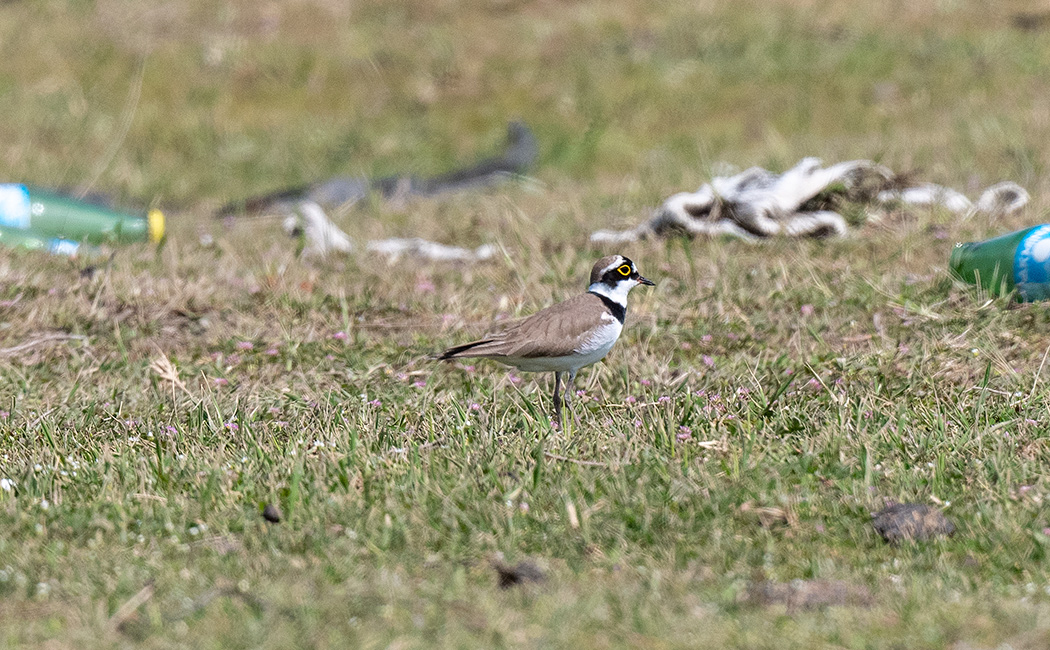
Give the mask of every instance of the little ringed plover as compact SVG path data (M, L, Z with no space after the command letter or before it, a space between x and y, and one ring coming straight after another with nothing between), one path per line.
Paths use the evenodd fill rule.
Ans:
M467 358L483 358L492 359L527 372L555 372L554 400L555 418L559 427L562 423L561 413L563 400L566 407L570 407L576 374L581 368L595 363L606 356L622 332L626 311L627 294L637 285L655 285L651 281L640 275L632 261L621 255L610 255L598 260L592 269L587 292L546 308L487 338L446 349L437 359L448 360ZM562 379L568 374L564 396L560 394Z

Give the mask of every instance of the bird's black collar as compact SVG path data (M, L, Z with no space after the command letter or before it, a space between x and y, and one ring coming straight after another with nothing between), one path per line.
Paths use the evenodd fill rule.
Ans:
M588 293L598 296L612 314L622 325L625 320L626 309L625 305L618 303L607 296L596 292L592 291Z

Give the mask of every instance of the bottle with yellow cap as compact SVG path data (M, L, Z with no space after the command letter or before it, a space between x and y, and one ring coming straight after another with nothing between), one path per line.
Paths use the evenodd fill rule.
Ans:
M144 241L159 242L164 236L164 216L159 210L153 209L145 216L126 213L52 192L20 184L0 184L0 228L27 232L47 240L55 238L88 243L110 243Z

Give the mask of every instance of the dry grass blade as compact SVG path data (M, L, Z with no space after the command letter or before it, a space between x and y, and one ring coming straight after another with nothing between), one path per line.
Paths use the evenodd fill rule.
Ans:
M145 585L142 589L122 604L109 619L106 626L110 631L114 631L118 629L125 623L134 616L138 609L152 598L154 594L154 586L152 581Z
M76 335L61 333L50 333L29 340L18 345L6 348L0 348L0 357L15 356L38 346L50 343L70 341L86 341L87 337L80 335Z
M583 466L608 468L612 468L614 466L604 462L570 458L548 452L544 452L544 456L547 458L558 461L567 462Z
M173 389L177 388L192 398L192 394L181 379L177 368L164 353L162 353L153 359L149 367L159 378L172 384Z

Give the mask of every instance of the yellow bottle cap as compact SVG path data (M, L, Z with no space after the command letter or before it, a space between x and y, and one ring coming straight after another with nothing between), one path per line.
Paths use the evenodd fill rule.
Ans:
M151 209L148 214L148 230L150 240L155 243L160 242L165 233L165 219L163 213L158 209Z

